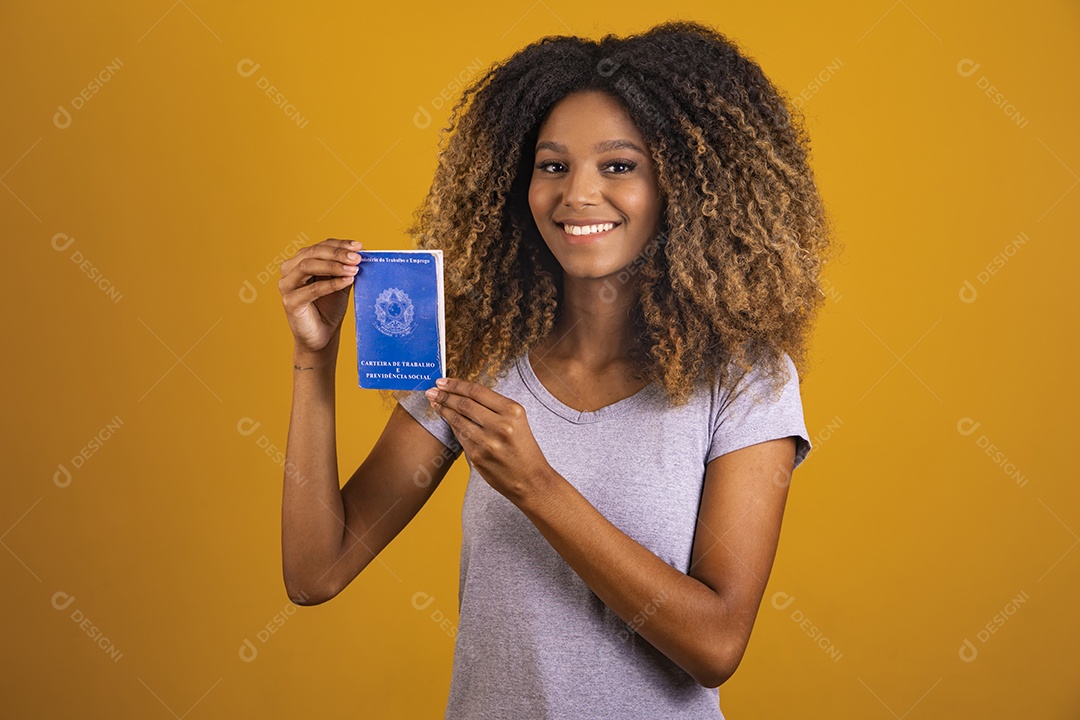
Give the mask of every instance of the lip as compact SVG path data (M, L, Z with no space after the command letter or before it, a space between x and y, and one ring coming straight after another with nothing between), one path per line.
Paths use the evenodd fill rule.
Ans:
M621 223L616 223L612 229L600 232L583 235L574 235L566 231L562 223L556 223L558 228L568 243L571 244L581 245L592 244L604 238L621 227ZM595 223L580 223L580 225L603 224L610 221L600 221ZM570 223L574 225L579 225L579 223Z

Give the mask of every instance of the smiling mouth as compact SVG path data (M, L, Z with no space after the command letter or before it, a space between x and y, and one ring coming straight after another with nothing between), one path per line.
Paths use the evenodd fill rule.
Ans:
M572 237L580 237L597 235L601 235L612 230L620 224L618 223L607 222L590 225L570 225L557 223L565 234Z

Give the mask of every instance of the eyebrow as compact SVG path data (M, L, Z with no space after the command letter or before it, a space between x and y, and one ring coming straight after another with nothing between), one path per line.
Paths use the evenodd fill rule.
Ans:
M618 149L629 149L634 150L644 155L647 154L644 150L635 143L626 139L615 139L598 142L594 148L595 152L600 153ZM549 149L556 152L567 153L568 151L564 145L553 141L541 141L536 145L535 152L545 149Z

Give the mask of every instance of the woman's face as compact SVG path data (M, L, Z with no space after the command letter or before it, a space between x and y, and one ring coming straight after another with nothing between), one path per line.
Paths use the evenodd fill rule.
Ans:
M660 231L662 203L653 162L643 136L619 102L604 92L592 90L572 93L556 104L540 127L529 191L530 208L536 225L567 277L599 279L614 275L636 259Z

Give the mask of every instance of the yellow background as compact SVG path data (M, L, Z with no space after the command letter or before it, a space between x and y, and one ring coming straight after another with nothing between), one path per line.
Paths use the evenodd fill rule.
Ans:
M6 639L0 692L6 717L441 717L449 684L456 610L463 462L385 554L328 605L297 609L285 597L279 565L281 470L291 395L291 340L275 283L282 252L329 237L356 238L375 250L405 246L404 228L433 175L438 131L458 93L451 84L545 34L623 34L675 16L709 22L743 44L778 85L805 98L817 176L846 251L827 269L831 290L801 392L815 448L795 476L776 563L744 662L720 694L728 718L1079 718L1080 491L1075 475L1079 144L1076 135L1080 8L1075 2L935 3L925 0L815 3L619 2L283 4L162 2L6 3L0 13L3 101L0 208L4 232L3 432L6 468L0 512ZM376 395L356 388L355 349L344 341L337 376L339 460L343 481L364 458L389 412ZM305 121L300 126L259 87L265 77ZM111 421L118 428L81 462L74 460ZM987 91L990 84L1023 120L1018 124ZM419 591L435 598L423 611L410 602ZM422 107L433 119L427 128L413 122ZM107 278L112 298L88 273ZM91 624L114 650L99 648Z

